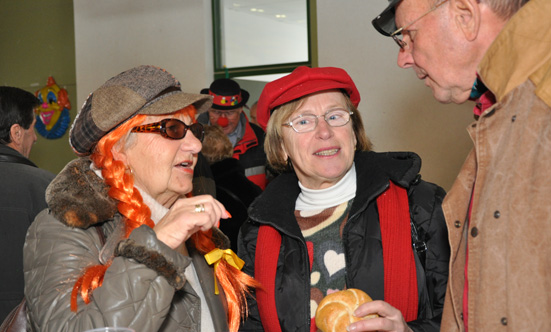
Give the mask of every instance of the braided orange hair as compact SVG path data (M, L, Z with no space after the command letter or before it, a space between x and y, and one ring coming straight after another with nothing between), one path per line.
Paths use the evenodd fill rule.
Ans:
M116 144L125 143L131 128L144 122L146 115L136 115L119 126L100 140L90 157L96 167L102 170L102 175L106 184L110 187L108 195L118 201L117 207L120 214L124 217L126 230L125 237L129 236L134 229L145 224L153 229L154 223L151 219L151 211L144 203L139 191L134 187L134 180L132 174L127 169L123 162L113 158L112 149ZM216 269L216 278L224 290L228 307L228 324L231 331L237 331L241 320L247 313L246 295L250 292L250 287L258 287L259 283L251 277L230 265L223 259ZM71 297L71 310L77 312L77 297L79 292L86 305L91 301L90 296L94 289L101 286L105 272L111 263L88 267L74 285ZM212 239L212 230L194 233L190 238L191 244L202 254L206 254L217 247ZM197 109L191 105L174 113L176 115L187 115L194 120Z

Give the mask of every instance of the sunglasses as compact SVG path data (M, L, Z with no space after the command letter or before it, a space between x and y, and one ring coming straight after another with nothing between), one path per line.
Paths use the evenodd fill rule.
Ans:
M189 129L192 133L202 143L204 136L204 129L202 124L198 123L194 123L189 126L183 122L177 119L164 119L159 122L152 123L143 125L137 126L131 129L131 132L142 133L158 133L162 136L169 139L179 140L184 138Z

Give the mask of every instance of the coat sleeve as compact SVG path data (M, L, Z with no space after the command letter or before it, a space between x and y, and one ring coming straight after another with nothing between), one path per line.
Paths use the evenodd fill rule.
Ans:
M420 181L410 189L410 205L412 217L418 228L420 238L423 239L427 246L425 262L426 294L421 294L421 299L424 299L419 309L420 316L426 317L425 319L421 319L407 323L415 331L439 331L443 308L445 294L448 277L450 250L449 246L447 229L441 205L446 192L439 186L424 181Z
M254 278L256 241L258 236L258 225L257 225L249 219L248 221L243 224L240 230L238 238L238 255L245 263L242 271ZM255 292L253 290L247 301L248 309L248 315L243 323L240 327L239 331L264 331L260 318Z
M190 264L190 259L172 250L157 239L153 230L145 225L134 230L127 241L127 249L133 246L141 250L143 257L156 257L157 262L164 261L164 265L154 266L145 261L137 262L139 258L115 257L106 272L101 286L93 291L90 304L85 304L78 294L78 309L76 313L70 310L71 294L74 285L86 267L99 264L100 241L96 230L92 227L88 229L71 228L58 221L45 210L37 218L29 230L24 249L25 294L27 301L30 323L35 331L82 331L96 327L109 326L121 326L133 328L137 331L159 331L169 311L176 288L160 271L164 269L173 269L176 279L185 282L184 269Z

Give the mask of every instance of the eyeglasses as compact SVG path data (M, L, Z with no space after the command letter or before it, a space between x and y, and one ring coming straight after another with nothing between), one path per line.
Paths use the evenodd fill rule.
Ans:
M223 115L226 117L234 117L239 114L240 110L239 109L227 110L223 110L225 111L212 109L208 111L210 112L209 113L214 116L219 117Z
M158 133L162 136L169 139L179 140L184 138L189 129L192 133L202 143L204 136L204 129L201 123L194 123L189 126L183 122L177 119L164 119L159 122L152 123L143 125L137 126L131 129L131 132L144 133Z
M420 20L424 17L438 8L443 4L447 2L449 0L443 0L443 1L437 4L430 9L419 17L408 24L398 29L390 35L393 39L398 45L401 49L406 49L408 45L404 40L403 40L401 35L403 31L405 31L412 25Z
M318 118L322 117L330 127L340 127L346 125L350 120L350 116L353 112L340 109L337 110L331 110L322 115L317 116L312 114L302 114L295 118L291 119L288 123L284 123L283 126L291 127L295 132L300 133L304 133L312 131L317 127L318 123Z

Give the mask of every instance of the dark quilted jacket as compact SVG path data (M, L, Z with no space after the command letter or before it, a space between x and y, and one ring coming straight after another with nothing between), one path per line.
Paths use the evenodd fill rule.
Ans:
M390 153L358 152L355 157L357 180L357 190L343 234L345 252L347 288L360 288L377 300L384 300L382 244L375 198L388 188L389 180L408 189L411 215L422 239L428 246L424 269L417 254L416 261L419 296L419 310L418 319L408 324L415 331L439 331L448 273L449 250L447 232L441 206L445 193L443 189L433 184L420 180L418 174L421 164L420 158L415 153ZM254 276L255 251L259 225L268 223L280 232L282 239L275 283L276 306L282 331L310 331L310 283L307 247L294 216L295 201L300 191L297 178L294 174L286 173L275 178L260 197L251 205L248 222L244 224L241 230L238 255L246 261L244 272ZM263 331L256 302L251 299L249 317L241 331Z

